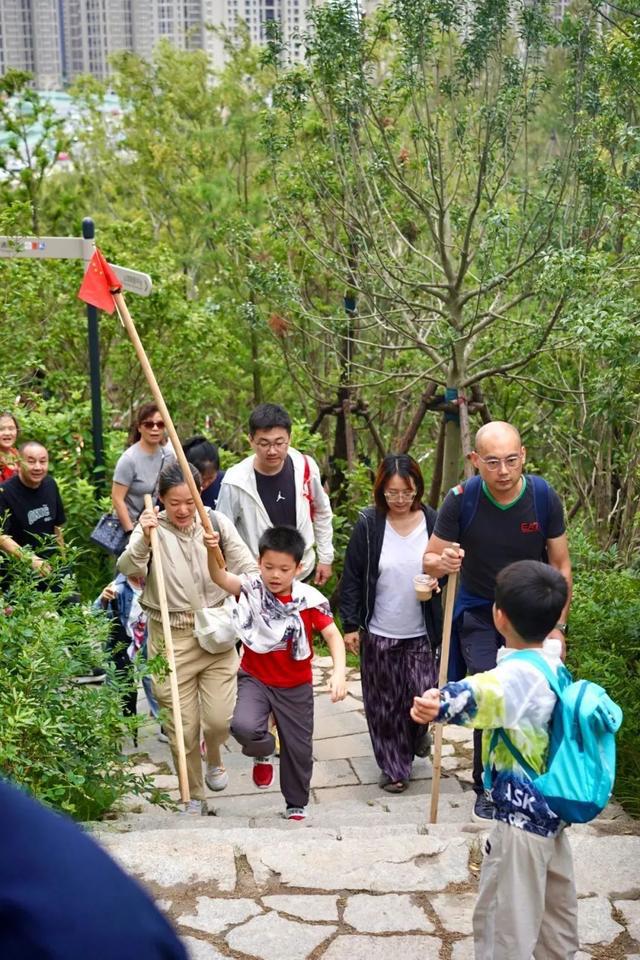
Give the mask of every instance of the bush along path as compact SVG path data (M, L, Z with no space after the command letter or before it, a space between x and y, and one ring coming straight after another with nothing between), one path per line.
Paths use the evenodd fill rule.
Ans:
M282 820L283 802L276 782L268 791L256 791L251 779L251 763L230 740L225 761L231 779L227 789L208 798L217 815L208 817L178 816L133 797L113 821L100 824L95 834L113 856L148 888L176 926L194 960L253 958L260 960L383 960L395 955L410 960L473 960L472 921L485 827L471 822L471 735L453 726L444 729L443 768L438 825L428 824L431 764L417 759L410 788L401 797L381 792L364 717L359 673L350 671L348 698L332 705L326 689L329 661L317 657L314 667L315 701L315 767L307 821L299 824ZM640 825L614 803L591 825L571 828L579 900L580 960L640 959ZM150 727L139 743L139 772L153 776L157 785L177 799L177 778L170 771L169 749L156 739L157 727Z

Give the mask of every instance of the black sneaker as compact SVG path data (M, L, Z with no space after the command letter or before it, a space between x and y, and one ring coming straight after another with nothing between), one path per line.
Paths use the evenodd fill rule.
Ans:
M490 821L494 819L494 804L488 795L484 793L477 795L472 814L472 820L480 822Z
M106 672L101 668L92 668L74 677L73 682L77 684L102 684L106 678Z
M420 758L428 757L430 753L432 745L432 737L428 726L426 725L419 735L415 743L414 750L414 756Z

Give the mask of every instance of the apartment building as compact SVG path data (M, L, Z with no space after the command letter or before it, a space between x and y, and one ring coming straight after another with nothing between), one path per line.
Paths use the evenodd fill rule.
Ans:
M38 85L43 89L56 89L60 87L62 74L62 47L60 13L60 0L0 0L0 74L12 69L28 71L38 78Z
M61 12L63 63L63 81L69 82L79 75L88 73L105 80L109 73L109 58L112 54L132 48L131 0L58 0Z

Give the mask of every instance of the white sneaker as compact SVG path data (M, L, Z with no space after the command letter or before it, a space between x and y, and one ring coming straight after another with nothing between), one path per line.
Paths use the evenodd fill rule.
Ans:
M228 786L229 780L228 774L224 766L208 766L205 777L205 781L210 790L215 792L224 790Z
M181 810L179 811L181 815L204 816L208 816L208 806L205 800L192 799L185 804L184 804Z

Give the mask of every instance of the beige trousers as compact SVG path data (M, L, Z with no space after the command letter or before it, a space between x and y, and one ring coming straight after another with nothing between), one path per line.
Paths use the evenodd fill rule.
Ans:
M481 873L479 895L473 918L475 960L531 960L532 955L535 960L573 960L579 947L577 927L577 904L571 851L566 829L553 838L543 838L501 822L496 822L487 840Z
M236 701L238 657L235 647L220 654L211 654L201 648L191 629L183 630L173 628L172 633L182 719L189 788L192 799L204 800L205 794L200 746L200 730L202 729L207 749L207 762L209 766L221 766L220 748L228 739L230 723ZM177 756L175 732L171 708L170 679L168 675L163 680L153 679L154 692L159 704L166 710L165 731L168 735L174 763L177 770ZM161 625L150 620L149 645L150 655L164 654L164 639Z

